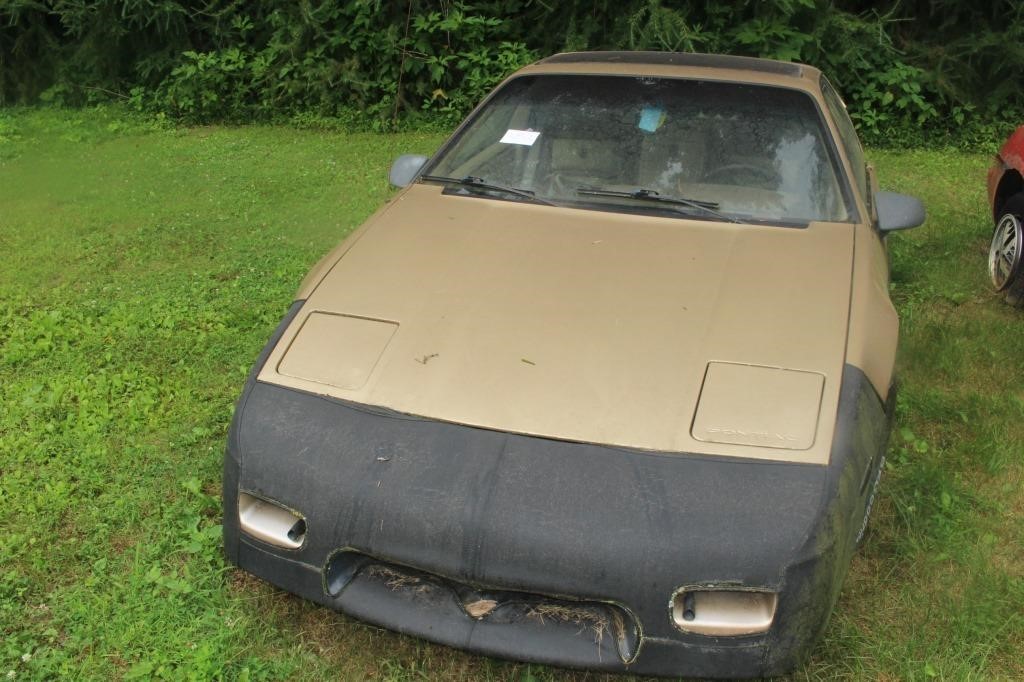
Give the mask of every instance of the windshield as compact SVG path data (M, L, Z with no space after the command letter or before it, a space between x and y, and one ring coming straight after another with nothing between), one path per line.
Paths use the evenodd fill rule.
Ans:
M472 179L529 193L539 200L584 208L684 214L708 218L712 208L720 217L758 222L803 223L810 221L849 221L850 215L819 111L812 98L804 92L779 87L668 78L590 75L545 75L515 78L496 93L452 142L441 151L424 173L442 179Z

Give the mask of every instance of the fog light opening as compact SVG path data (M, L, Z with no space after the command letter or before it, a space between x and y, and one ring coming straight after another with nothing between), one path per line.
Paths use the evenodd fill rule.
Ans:
M681 588L672 596L671 615L675 627L685 632L717 636L733 636L759 634L769 631L774 619L778 598L776 593L756 590L730 589L717 589L705 587Z
M307 528L306 520L298 513L279 504L241 491L238 497L238 512L241 531L268 544L288 549L298 549L303 544Z

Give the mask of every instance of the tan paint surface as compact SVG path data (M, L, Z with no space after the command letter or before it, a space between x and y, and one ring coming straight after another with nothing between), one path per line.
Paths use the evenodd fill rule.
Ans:
M271 354L258 379L290 387L436 419L527 434L664 451L689 452L820 463L828 461L846 342L854 225L816 223L805 229L741 225L553 207L462 196L443 196L441 186L417 184L400 193L334 264L310 293L304 307ZM711 360L814 372L824 377L820 413L812 446L804 450L699 441L689 434L706 368ZM347 389L280 373L276 370L307 316L314 311L392 321L400 325L360 389ZM336 362L337 353L315 352L300 361L313 367Z
M709 442L803 450L811 448L816 434L824 376L816 373L729 363L712 362L708 366L691 433L695 439Z
M861 369L884 401L887 397L892 383L899 329L899 321L896 311L889 298L888 287L889 280L888 257L881 239L870 225L857 225L855 235L856 241L850 311L850 330L847 354L847 362Z
M756 71L708 66L603 62L575 62L571 63L536 63L523 68L511 76L546 74L591 74L655 76L659 77L746 82L766 85L806 89L820 99L820 94L817 90L820 71L812 66L801 65L801 75L774 74Z
M312 381L345 390L356 390L363 386L398 328L395 322L319 312L313 312L306 316L301 330L294 338L278 366L278 371L281 375Z

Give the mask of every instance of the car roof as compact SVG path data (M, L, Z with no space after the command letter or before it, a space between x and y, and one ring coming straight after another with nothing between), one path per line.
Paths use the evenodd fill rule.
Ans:
M813 67L793 62L729 55L644 51L593 51L562 53L550 56L520 70L515 75L537 75L546 73L591 75L598 74L704 78L817 90L820 82L820 71Z

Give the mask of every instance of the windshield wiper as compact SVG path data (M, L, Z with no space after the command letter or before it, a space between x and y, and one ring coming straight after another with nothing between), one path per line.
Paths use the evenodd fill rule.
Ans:
M705 201L687 198L663 196L654 190L642 188L630 191L621 191L587 187L580 187L576 189L577 194L593 196L618 197L656 202L672 205L683 206L700 210L721 220L734 223L740 223L741 221L716 210L719 206L718 202Z
M428 175L424 175L419 178L424 180L440 182L490 191L500 192L528 199L533 202L551 206L556 205L551 202L537 197L533 191L526 190L492 183L486 181L481 178L474 176L468 176L461 178L455 178L440 176Z

